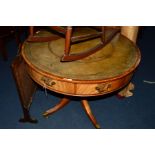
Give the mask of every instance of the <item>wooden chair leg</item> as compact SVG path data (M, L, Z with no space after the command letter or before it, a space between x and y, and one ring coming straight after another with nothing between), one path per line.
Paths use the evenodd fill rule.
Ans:
M33 35L35 34L35 30L34 26L30 26L29 29L29 35L27 39L28 42L47 42L61 38L57 35L52 34L52 35L44 37L37 36Z
M30 36L33 37L34 33L34 26L30 26L29 29Z
M59 110L69 103L70 99L66 98L65 98L61 99L61 100L57 105L43 113L43 116L47 117L55 112Z
M101 32L99 33L98 32L97 37L98 35L99 34L100 38L101 38L101 42L96 45L96 46L80 52L80 53L75 54L71 54L70 51L71 41L74 42L78 41L79 40L83 37L83 39L88 39L93 36L89 35L88 34L86 38L86 35L84 36L79 36L71 37L72 33L72 27L68 27L67 29L65 43L65 50L64 54L61 59L62 62L72 61L79 60L88 56L100 50L101 49L112 40L112 38L121 30L117 29L113 30L111 34L107 37L105 39L105 28L106 27L102 26L102 34Z
M100 126L97 122L97 121L92 113L91 109L87 100L82 100L82 104L85 111L88 116L93 124L96 128L100 128Z
M61 61L65 61L65 59L69 57L71 44L72 28L72 26L68 26L67 28L65 40L65 45L64 54L61 60Z
M103 44L105 41L105 28L106 27L102 26L102 33L101 40Z

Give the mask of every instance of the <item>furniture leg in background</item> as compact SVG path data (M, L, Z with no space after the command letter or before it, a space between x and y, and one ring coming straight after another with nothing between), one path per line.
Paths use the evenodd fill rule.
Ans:
M139 27L137 26L122 26L121 30L121 34L125 36L129 39L135 43L136 43L138 32Z
M2 54L3 59L6 61L7 61L8 57L6 46L6 44L8 41L9 40L14 38L18 47L20 47L21 43L19 31L20 28L19 27L9 26L1 26L0 29L0 51Z
M37 87L36 83L32 80L26 71L26 67L22 57L21 56L17 56L13 62L12 65L12 70L14 78L16 83L16 87L17 87L20 99L23 112L24 115L25 116L18 121L22 122L26 122L37 123L37 120L32 118L31 117L29 111L32 102L32 98L35 92Z
M3 39L1 37L0 39L0 50L2 54L3 60L6 61L7 61L8 57L8 55L5 47L5 43Z
M139 27L137 26L122 26L121 29L121 34L125 36L129 39L135 43L136 43L138 32ZM127 86L118 93L118 96L122 98L123 97L129 97L133 95L134 94L130 91L134 90L135 87L133 83L131 81Z

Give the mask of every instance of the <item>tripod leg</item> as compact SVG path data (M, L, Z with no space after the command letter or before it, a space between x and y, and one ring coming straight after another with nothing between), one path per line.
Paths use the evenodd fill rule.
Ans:
M61 100L57 105L43 113L43 116L47 117L55 112L59 110L69 103L70 100L68 98L65 98L61 99Z
M85 111L88 116L93 124L96 128L100 128L100 126L97 122L97 121L92 113L91 109L87 100L82 100L82 104Z

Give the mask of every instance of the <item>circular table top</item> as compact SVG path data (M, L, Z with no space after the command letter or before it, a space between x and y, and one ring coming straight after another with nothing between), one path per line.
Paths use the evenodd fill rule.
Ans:
M26 62L31 65L35 68L48 74L50 74L61 78L65 78L75 80L105 80L110 78L114 78L133 71L136 68L140 61L140 53L137 47L129 40L125 37L119 34L117 34L105 47L93 54L86 58L80 60L69 62L61 62L60 59L64 52L65 39L61 38L50 42L38 43L33 43L25 42L23 47L22 54ZM99 38L91 40L84 42L78 43L71 46L71 53L77 53L81 51L85 50L91 47L93 47L100 42ZM41 32L45 35L50 35L46 32Z

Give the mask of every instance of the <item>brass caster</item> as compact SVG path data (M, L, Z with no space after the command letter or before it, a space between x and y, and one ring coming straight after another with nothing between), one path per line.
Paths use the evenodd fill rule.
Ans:
M46 118L48 119L48 115L49 113L48 112L44 112L42 115Z
M101 129L100 125L98 124L95 125L96 129Z

